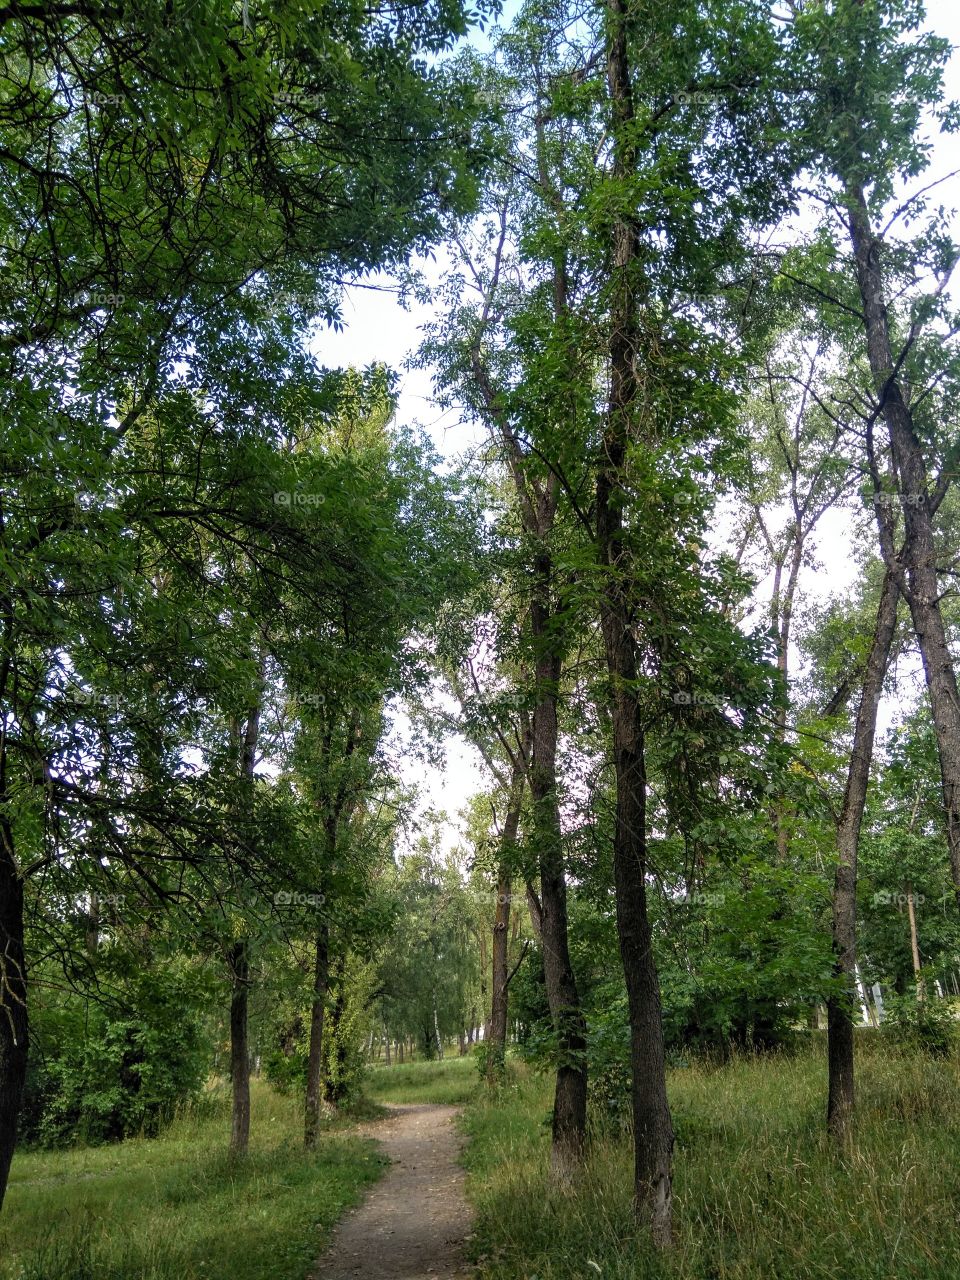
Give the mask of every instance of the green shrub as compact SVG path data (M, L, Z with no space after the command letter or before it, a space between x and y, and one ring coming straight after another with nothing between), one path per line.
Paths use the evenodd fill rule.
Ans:
M631 1112L631 1046L626 997L624 995L590 1018L588 1033L588 1099L593 1123L603 1127L610 1126L621 1130L629 1124Z
M901 997L889 995L885 1002L882 1030L885 1038L896 1045L921 1051L932 1056L947 1057L957 1045L958 1029L951 1002L928 998L919 1001L914 994Z
M298 1042L290 1052L278 1048L264 1059L263 1070L267 1079L279 1093L285 1096L291 1093L303 1090L306 1084L308 1057L308 1045L304 1042Z
M36 1017L21 1119L22 1141L42 1146L64 1146L75 1142L96 1143L119 1140L137 1134L156 1135L182 1105L198 1097L208 1069L208 1048L201 1021L189 1003L183 982L176 973L146 973L127 987L129 1009L104 1008L71 994L57 1004L43 1007Z
M486 1080L489 1063L492 1055L496 1056L495 1074L497 1079L501 1081L505 1078L506 1068L505 1046L497 1046L495 1050L492 1045L485 1041L479 1041L473 1048L472 1052L480 1079Z

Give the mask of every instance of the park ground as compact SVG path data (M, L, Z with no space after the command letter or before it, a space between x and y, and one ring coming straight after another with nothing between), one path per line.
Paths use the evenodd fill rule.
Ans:
M11 1280L303 1280L315 1274L336 1222L391 1165L376 1139L379 1115L389 1127L392 1103L458 1105L467 1193L475 1218L462 1246L481 1280L654 1280L956 1280L960 1265L960 1062L897 1053L866 1038L861 1051L860 1118L855 1145L840 1154L823 1137L824 1047L817 1043L794 1055L678 1065L669 1074L675 1129L676 1244L668 1261L653 1258L630 1216L630 1145L611 1122L597 1128L582 1181L575 1193L553 1190L548 1179L550 1080L514 1062L507 1082L492 1095L482 1087L472 1058L374 1069L360 1113L331 1122L315 1154L302 1152L297 1102L260 1085L255 1094L250 1156L233 1165L224 1153L225 1100L215 1096L157 1137L117 1145L18 1155L0 1226L0 1279Z

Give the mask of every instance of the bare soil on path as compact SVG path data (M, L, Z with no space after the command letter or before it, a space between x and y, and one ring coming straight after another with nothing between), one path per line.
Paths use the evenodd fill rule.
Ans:
M454 1123L459 1107L434 1104L391 1104L387 1119L361 1126L359 1132L377 1139L392 1165L359 1207L348 1212L336 1227L327 1250L312 1274L311 1280L447 1280L472 1275L473 1269L463 1258L464 1245L471 1228L471 1215L464 1191L464 1172L458 1161L462 1143Z

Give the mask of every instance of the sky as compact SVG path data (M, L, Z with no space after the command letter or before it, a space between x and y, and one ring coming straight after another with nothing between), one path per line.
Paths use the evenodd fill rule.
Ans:
M402 307L385 276L370 278L368 287L350 287L343 306L344 331L323 330L312 343L316 355L328 367L385 363L399 373L398 425L418 425L427 431L440 455L452 460L469 450L480 437L479 428L462 417L456 408L441 409L434 398L429 370L406 368L407 361L422 339L421 329L434 318L434 308L428 303L411 302ZM420 789L422 809L441 809L450 816L443 843L449 848L457 842L457 815L469 797L486 784L485 769L477 752L461 739L452 735L445 743L445 763L439 767L428 766L412 756L403 757L404 738L410 733L409 722L400 716L393 745L401 754L400 770L402 782ZM841 512L829 512L818 528L814 549L822 568L805 572L800 589L811 598L846 592L854 576L846 518ZM927 28L948 39L955 48L945 79L948 97L960 99L960 16L960 0L927 0ZM960 167L960 138L935 139L931 167L921 183ZM945 204L960 204L959 176L945 183L940 194ZM422 263L427 279L437 280L442 269L442 253L436 263ZM895 708L887 706L881 718L880 732L889 724ZM477 35L471 42L482 49L487 43L487 37ZM506 22L516 3L512 0L500 21ZM762 600L764 583L757 591Z

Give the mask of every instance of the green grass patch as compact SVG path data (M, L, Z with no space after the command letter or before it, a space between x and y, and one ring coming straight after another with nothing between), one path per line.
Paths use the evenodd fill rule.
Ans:
M826 1067L822 1043L796 1056L738 1059L722 1067L696 1063L671 1072L669 1086L677 1139L675 1154L675 1247L669 1259L655 1256L631 1214L632 1153L629 1142L612 1135L594 1137L581 1184L573 1194L552 1189L547 1172L552 1081L514 1068L512 1082L493 1095L480 1094L466 1112L468 1189L478 1215L475 1254L485 1280L584 1280L588 1277L627 1280L954 1280L960 1275L960 1233L956 1227L960 1188L960 1064L897 1053L877 1041L860 1045L859 1120L855 1143L843 1156L824 1137Z
M263 1083L253 1082L250 1155L232 1163L226 1150L230 1122L226 1101L205 1107L203 1114L183 1116L157 1139L136 1139L112 1146L16 1155L0 1225L0 1277L4 1280L267 1280L303 1280L320 1253L337 1218L384 1169L373 1143L344 1131L345 1122L329 1126L314 1154L303 1151L301 1100L281 1097Z
M476 1096L481 1084L475 1058L469 1054L463 1057L449 1057L439 1061L424 1061L375 1067L369 1072L365 1087L367 1096L376 1103L404 1102L454 1104L466 1103Z

